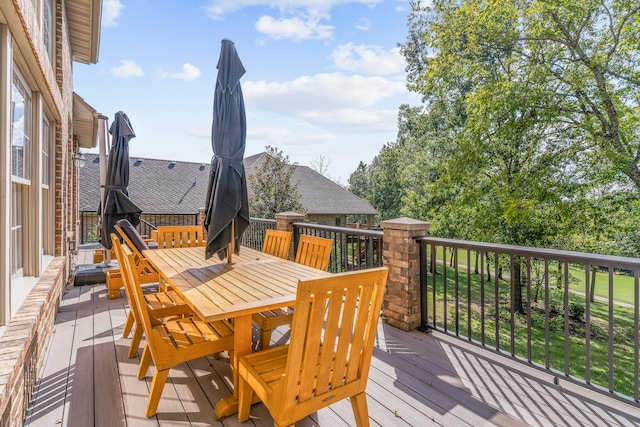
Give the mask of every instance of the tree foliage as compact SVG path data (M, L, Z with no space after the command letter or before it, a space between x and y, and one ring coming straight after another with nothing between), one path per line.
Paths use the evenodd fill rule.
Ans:
M407 62L408 88L422 95L422 108L401 106L397 141L386 144L372 163L356 172L366 171L368 200L379 210L383 218L405 215L430 221L434 235L520 245L572 249L627 255L638 254L640 164L640 3L636 0L433 0L433 6L423 7L419 1L412 3L407 41L401 48Z
M276 213L291 211L303 213L300 201L301 197L297 189L298 183L293 181L292 177L296 166L289 164L289 158L275 147L267 146L264 161L256 168L254 173L248 177L251 187L250 204L251 216L262 218L273 219Z
M640 158L640 3L626 0L520 1L435 0L432 7L424 7L418 2L412 3L407 42L401 47L408 64L408 88L423 95L423 108L401 106L397 141L387 144L367 168L369 201L386 217L406 215L431 221L433 233L444 236L524 245L576 247L578 221L571 221L577 208L590 210L619 190L640 190L639 170ZM611 209L585 215L586 223Z
M410 19L410 34L404 51L409 63L409 88L422 94L427 103L441 98L461 100L467 117L465 130L477 138L486 139L502 132L510 132L515 127L531 130L552 143L564 145L577 179L593 182L603 180L640 188L640 70L638 66L640 42L640 3L630 0L523 0L517 1L435 0L432 8L426 8L415 2Z

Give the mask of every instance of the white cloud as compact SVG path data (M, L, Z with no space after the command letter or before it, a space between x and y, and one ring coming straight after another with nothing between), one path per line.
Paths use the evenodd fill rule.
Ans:
M357 45L352 42L347 44L338 46L332 53L332 58L334 62L334 67L342 70L364 74L387 75L395 75L403 73L406 66L406 62L398 47L393 48L387 51L378 46L364 45Z
M121 65L117 67L113 67L109 69L110 74L116 77L127 79L133 77L140 77L144 75L143 69L132 60L121 60L120 63Z
M291 39L298 41L309 39L324 39L332 37L334 27L320 24L319 17L304 19L300 17L286 18L276 19L269 16L263 16L258 19L255 25L257 31L277 40L284 39Z
M397 111L394 104L385 108L382 104L391 97L407 93L404 83L391 81L382 77L346 76L339 73L301 77L285 83L272 83L261 81L243 83L243 90L246 104L250 107L282 115L301 119L308 125L350 131L367 132L391 129L397 125Z
M372 7L384 0L284 0L210 0L209 5L205 8L208 16L213 19L222 19L224 16L247 7L256 6L265 6L288 13L294 10L320 10L329 11L333 6L354 3L359 3Z
M369 31L371 27L371 22L369 19L365 18L359 18L354 25L355 28L361 31Z
M211 0L209 5L206 9L208 16L215 20L222 20L224 16L247 7L256 6L266 6L279 12L278 16L263 15L256 21L255 26L257 31L276 40L289 39L297 41L312 39L328 39L333 37L334 26L323 23L331 18L330 13L332 7L352 3L360 3L371 7L384 0L246 0ZM363 31L368 30L369 24L366 20L362 20L356 24L356 28Z
M247 99L259 106L268 110L278 110L284 112L305 110L328 109L351 107L369 107L384 99L406 91L404 83L391 81L382 77L347 76L341 73L334 73L330 74L318 74L314 76L304 76L285 83L270 83L263 81L250 81L243 85L243 91Z
M171 74L171 78L178 79L188 82L197 79L201 76L201 72L198 68L193 65L189 63L185 63L182 67L182 71Z
M120 16L122 10L125 6L118 0L103 0L102 19L102 27L114 27L118 25L118 20Z

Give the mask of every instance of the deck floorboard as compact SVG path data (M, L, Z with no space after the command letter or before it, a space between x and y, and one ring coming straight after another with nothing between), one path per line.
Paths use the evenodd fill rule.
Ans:
M527 366L483 348L437 332L427 335L415 331L407 333L381 323L379 327L367 388L370 421L372 426L462 426L640 426L640 407L615 399L574 383L562 380L555 386L553 375ZM225 354L217 360L207 356L172 368L155 417L147 418L144 414L151 378L151 368L145 380L136 379L141 349L136 358L127 358L130 338L121 336L128 309L125 297L108 300L105 284L78 287L68 286L62 300L54 329L24 423L24 427L57 426L81 427L88 426L184 426L261 427L274 425L268 411L262 403L252 406L250 422L241 423L234 416L218 421L214 419L213 404L231 391L229 362ZM350 402L343 400L304 419L296 425L305 427L350 426L354 423ZM280 327L273 332L272 342L282 344L288 340L288 327Z

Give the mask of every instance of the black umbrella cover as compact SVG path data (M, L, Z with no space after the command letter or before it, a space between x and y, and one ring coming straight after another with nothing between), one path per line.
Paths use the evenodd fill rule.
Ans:
M116 222L121 219L127 219L134 227L139 224L142 211L129 198L127 187L129 183L129 140L136 136L126 114L120 111L116 113L114 120L109 131L112 136L112 146L109 153L105 186L105 199L103 208L102 239L102 245L109 250L112 245L109 235L114 231Z
M242 90L239 80L245 73L244 67L231 40L223 39L218 66L218 71L213 104L212 141L213 154L205 206L205 220L204 225L207 231L207 244L205 256L207 259L217 252L223 258L225 249L231 241L231 230L232 220L234 225L235 251L239 252L241 238L249 223L249 210L246 175L244 170L243 159L246 141L246 117Z

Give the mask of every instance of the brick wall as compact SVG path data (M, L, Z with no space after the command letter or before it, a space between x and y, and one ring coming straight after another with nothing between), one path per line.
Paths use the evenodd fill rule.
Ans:
M50 338L66 277L66 259L62 256L53 260L30 293L17 315L12 318L0 340L0 413L5 414L8 418L1 420L11 426L18 426L22 424L35 374L41 365L44 352Z
M52 127L55 131L54 165L55 221L55 257L40 277L24 303L10 321L0 339L0 425L18 426L22 424L31 391L53 328L55 317L68 274L68 241L75 239L78 183L77 175L72 171L71 155L75 148L72 143L72 122L73 88L71 50L68 37L67 24L62 1L56 3L55 58L51 61L43 42L32 0L15 0L3 3L1 10L13 20L10 29L22 55L27 58L26 63L31 65L30 72L43 92L49 108L53 115Z

